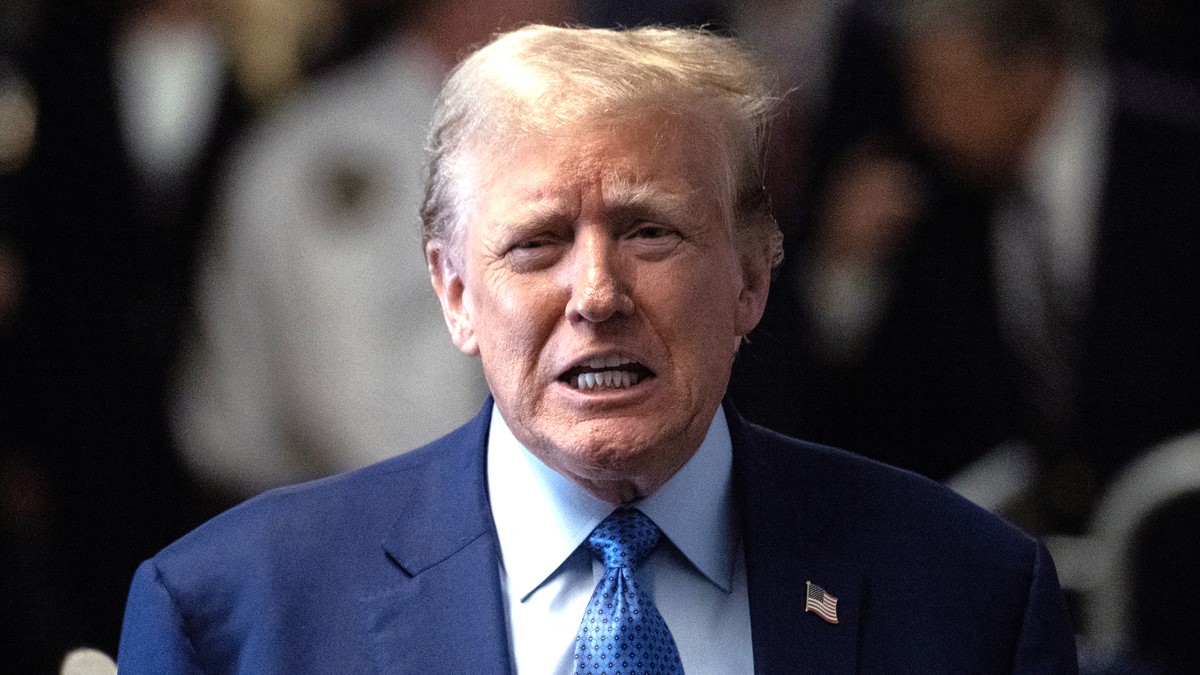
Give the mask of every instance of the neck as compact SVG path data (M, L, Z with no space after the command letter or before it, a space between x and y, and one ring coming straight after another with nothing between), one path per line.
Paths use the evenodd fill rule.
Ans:
M566 476L571 480L594 497L614 505L623 505L632 503L645 498L654 493L667 480L651 481L626 479L597 481L571 476Z

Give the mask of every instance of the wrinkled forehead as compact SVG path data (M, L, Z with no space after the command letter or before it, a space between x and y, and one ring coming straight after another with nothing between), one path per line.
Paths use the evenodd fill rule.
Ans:
M500 143L477 143L455 163L456 180L477 209L483 205L479 201L496 197L494 188L502 181L506 189L527 189L528 194L520 195L523 201L550 201L562 193L574 193L584 189L601 189L606 202L617 206L654 201L677 211L719 208L724 193L722 151L702 116L658 112L641 115L581 122L543 131L526 131ZM521 180L511 180L519 170Z
M638 118L573 125L552 131L527 133L514 141L481 148L464 163L461 179L472 204L468 204L468 214L489 208L485 202L500 198L507 204L543 205L548 209L562 209L560 202L573 200L587 191L599 191L608 210L647 208L673 214L709 214L720 210L721 170L714 144L696 141L703 128L700 120L669 115L644 115Z

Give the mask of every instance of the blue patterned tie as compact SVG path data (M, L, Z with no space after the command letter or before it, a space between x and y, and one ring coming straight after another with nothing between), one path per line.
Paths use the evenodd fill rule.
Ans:
M640 511L622 508L609 516L589 536L587 544L595 557L604 563L606 572L593 593L580 626L575 653L575 675L682 675L684 671L677 648L666 624L649 595L639 588L636 569L650 554L658 543L660 532L656 525Z

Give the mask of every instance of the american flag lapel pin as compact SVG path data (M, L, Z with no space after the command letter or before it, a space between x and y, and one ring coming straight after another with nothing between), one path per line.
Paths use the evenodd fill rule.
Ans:
M806 581L806 595L805 612L813 612L829 623L838 624L837 608L838 598L828 593L824 589L810 581Z

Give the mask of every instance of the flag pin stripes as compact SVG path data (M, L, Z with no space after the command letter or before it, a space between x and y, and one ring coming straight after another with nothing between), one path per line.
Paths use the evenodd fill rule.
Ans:
M807 590L806 595L805 612L813 612L829 623L838 624L837 608L838 598L827 592L821 587L810 581L806 581Z

